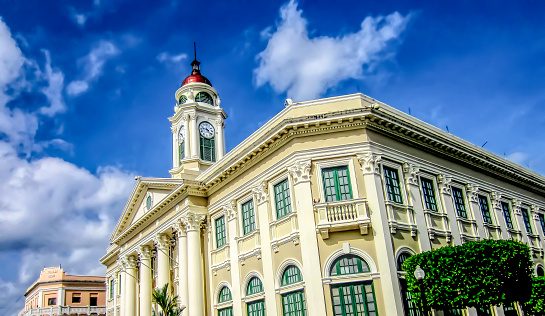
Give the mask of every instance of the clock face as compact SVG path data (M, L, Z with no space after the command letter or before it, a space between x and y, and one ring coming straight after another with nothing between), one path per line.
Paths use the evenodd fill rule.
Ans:
M179 142L180 142L184 141L185 137L185 126L182 125L179 130Z
M214 127L208 122L203 122L199 124L199 130L201 135L206 138L212 138L214 135Z

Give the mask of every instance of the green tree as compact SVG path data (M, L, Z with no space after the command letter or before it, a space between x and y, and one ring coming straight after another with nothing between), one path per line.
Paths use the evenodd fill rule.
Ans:
M526 302L530 298L532 281L532 264L530 258L530 251L527 246L519 242L511 240L484 240L479 242L468 242L462 245L445 247L413 256L407 259L403 265L403 269L407 272L406 278L409 290L415 303L422 307L421 286L423 286L427 306L440 310L459 308L474 307L478 308L506 304L513 302ZM420 284L413 274L418 265L426 272L424 284Z
M544 314L545 308L545 277L537 277L533 279L532 286L532 291L531 298L523 305L525 310L526 316L539 316Z
M167 282L161 289L157 288L153 290L152 296L153 302L157 304L160 308L159 312L153 309L153 316L178 316L182 314L182 312L185 308L185 306L179 307L177 305L178 296L173 296L168 293L168 288L169 284Z

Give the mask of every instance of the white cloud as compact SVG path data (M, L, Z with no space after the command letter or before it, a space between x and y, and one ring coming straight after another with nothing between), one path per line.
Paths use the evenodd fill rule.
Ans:
M84 26L87 19L86 15L84 14L74 14L73 16L76 22L77 23L82 26Z
M342 81L348 79L365 79L364 65L370 72L382 61L393 56L390 44L397 40L406 27L411 15L405 16L395 12L387 16L366 17L361 24L361 28L358 32L332 37L325 36L310 38L307 26L307 20L302 17L302 11L297 9L297 2L292 0L287 4L281 7L280 12L281 21L276 25L276 31L267 28L260 33L263 38L269 38L267 48L256 56L260 63L254 71L255 82L258 87L268 83L278 93L288 92L288 97L298 100L312 99L318 97L329 89L334 87Z
M187 54L183 53L176 55L171 55L170 53L166 52L162 52L156 57L159 62L164 63L179 63L184 60L188 58Z
M91 50L89 54L79 60L78 64L82 66L83 70L82 79L72 81L67 87L67 95L76 96L88 91L91 82L95 81L102 75L105 62L110 59L118 55L120 51L111 41L100 41Z
M528 153L522 152L514 152L506 156L506 160L507 159L521 166L526 163L526 162L529 157Z
M25 61L21 51L12 36L10 31L0 16L0 87L4 88L9 83L19 77L23 65Z
M46 96L50 104L49 106L41 107L39 112L50 117L58 113L66 111L66 106L63 99L62 92L64 85L64 74L60 70L56 70L52 69L51 64L51 60L49 52L44 50L44 53L46 57L46 60L44 78L48 82L48 86L42 89L42 93Z

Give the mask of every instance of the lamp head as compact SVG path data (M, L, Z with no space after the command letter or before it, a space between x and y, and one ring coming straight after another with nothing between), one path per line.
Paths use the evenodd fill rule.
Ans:
M422 281L425 278L426 274L424 270L418 265L415 270L414 273L415 277L418 281Z

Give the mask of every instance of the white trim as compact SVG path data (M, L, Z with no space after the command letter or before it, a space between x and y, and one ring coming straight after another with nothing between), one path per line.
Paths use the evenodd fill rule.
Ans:
M248 296L246 293L247 293L247 289L249 282L253 277L256 277L261 281L263 289L264 287L263 282L263 276L258 272L254 270L255 271L251 271L246 275L241 284L241 293L244 295L240 295L242 296L244 302L247 297L253 300L254 296L258 296L258 294L263 294L264 297L264 288L263 291L262 292L254 294Z
M232 297L230 301L220 303L219 300L219 295L222 288L227 287L229 290L231 294L231 298L232 296L232 292L230 284L226 281L221 281L217 286L215 291L214 293L214 297L213 301L215 304L214 306L217 310L219 305L221 304L221 308L228 307L223 305L226 304L233 303L233 301Z
M327 259L325 263L323 272L324 278L332 278L330 271L334 262L340 257L347 254L352 254L358 256L366 262L369 267L370 271L366 273L360 274L354 274L348 275L352 277L360 276L365 274L374 273L378 273L377 267L374 261L370 255L363 251L357 248L350 247L350 252L346 254L342 248L332 253ZM337 277L336 275L332 277Z
M283 286L281 285L282 279L283 274L288 267L293 265L294 266L298 268L302 279L303 272L303 268L301 264L296 260L291 258L287 258L289 259L284 260L279 266L276 273L275 288L278 289L282 288ZM295 283L298 284L304 285L304 280L303 278L302 282ZM287 287L294 284L291 284L283 287Z
M324 189L323 184L322 174L322 170L327 168L347 166L349 174L350 179L350 183L352 194L352 199L359 199L359 192L357 186L354 159L354 155L348 155L350 156L338 158L319 161L313 161L316 167L315 172L319 193L320 200L326 201Z

